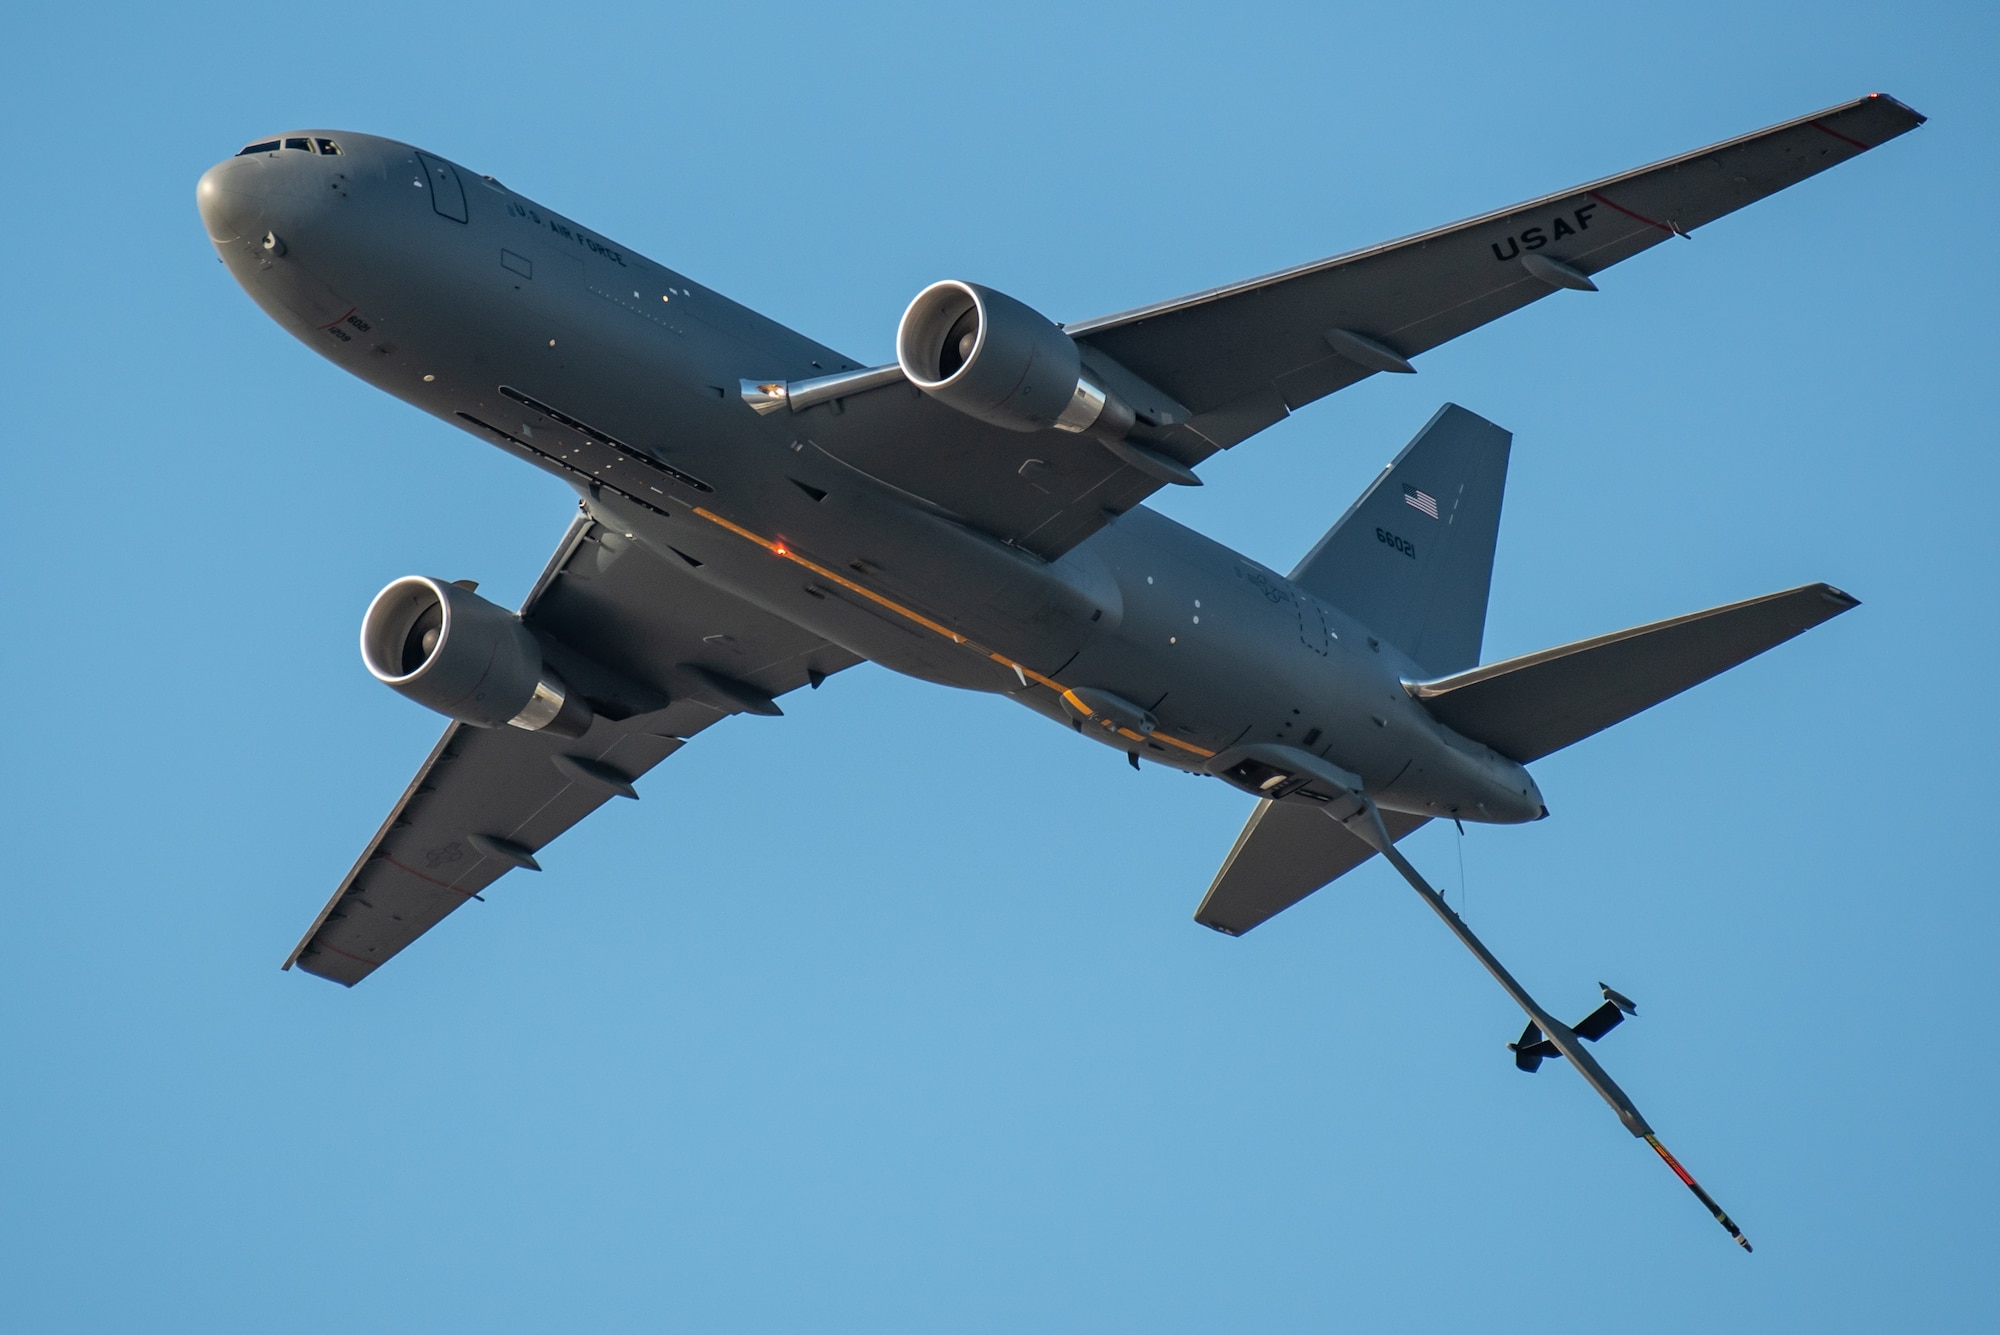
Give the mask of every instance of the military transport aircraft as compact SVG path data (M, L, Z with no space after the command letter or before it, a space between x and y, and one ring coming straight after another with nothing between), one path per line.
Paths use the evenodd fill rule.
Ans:
M866 659L925 680L1004 695L1130 758L1215 777L1261 799L1194 915L1205 926L1240 935L1378 853L1415 888L1528 1015L1516 1064L1564 1056L1745 1245L1586 1048L1634 1009L1619 993L1573 1028L1540 1008L1400 853L1395 842L1431 819L1514 824L1548 815L1528 765L1851 608L1854 598L1818 583L1483 666L1479 657L1511 436L1463 408L1446 404L1288 577L1198 535L1141 504L1162 485L1198 485L1198 465L1308 404L1556 291L1596 291L1595 274L1917 127L1924 118L1879 93L1660 163L1405 239L1111 316L1060 325L991 287L943 280L916 294L895 332L896 361L867 367L445 157L380 137L316 128L254 141L201 176L196 200L208 234L233 276L279 326L357 377L564 480L580 494L579 513L517 613L482 598L471 580L398 578L367 607L359 639L370 673L453 721L286 964L351 986L607 801L708 727L734 714L779 715L778 698Z

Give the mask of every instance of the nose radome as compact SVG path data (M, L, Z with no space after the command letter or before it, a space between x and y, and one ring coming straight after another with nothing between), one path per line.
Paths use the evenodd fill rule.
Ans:
M217 245L227 245L262 231L263 198L257 180L261 163L239 157L224 160L207 170L198 181L196 193L197 205L210 240Z

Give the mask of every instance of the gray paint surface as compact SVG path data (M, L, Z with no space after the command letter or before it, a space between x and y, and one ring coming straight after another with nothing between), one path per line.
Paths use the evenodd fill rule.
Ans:
M233 275L276 323L348 372L571 484L582 512L521 614L565 677L629 680L669 702L647 713L602 712L582 739L454 725L288 963L351 985L706 726L867 659L908 675L1009 697L1133 758L1230 781L1289 810L1362 798L1411 827L1437 815L1507 824L1547 814L1521 759L1488 742L1491 684L1412 686L1476 662L1507 452L1505 431L1449 406L1290 580L1142 506L1161 481L1087 433L1009 431L971 419L899 381L792 412L752 412L737 387L859 370L860 364L460 165L385 138L316 130L339 154L282 150L229 157L201 178L197 199L210 238ZM1371 370L1334 350L1381 346L1405 358L1557 289L1519 261L1543 253L1589 274L1916 126L1921 117L1874 96L1682 158L1388 246L1068 329L1087 369L1156 414L1144 447L1187 467ZM1241 844L1224 876L1252 909L1212 924L1243 931L1348 856ZM1645 658L1594 653L1573 662L1613 681L1584 706L1567 678L1537 696L1542 737L1605 726L1608 700L1665 698ZM1685 663L1727 665L1749 654L1738 617L1690 621L1673 642ZM1417 555L1373 535L1386 513L1431 529ZM1404 482L1438 505L1436 518L1405 500Z

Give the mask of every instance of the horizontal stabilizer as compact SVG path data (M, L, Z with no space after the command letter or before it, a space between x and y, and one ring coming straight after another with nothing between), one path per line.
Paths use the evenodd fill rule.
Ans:
M1408 687L1430 713L1452 729L1523 764L1537 760L1649 708L1858 605L1852 596L1822 582L1601 636Z
M1314 803L1260 801L1216 876L1194 917L1198 923L1229 935L1241 935L1369 859L1375 852ZM1425 818L1384 812L1384 822L1392 838L1399 840L1425 823Z

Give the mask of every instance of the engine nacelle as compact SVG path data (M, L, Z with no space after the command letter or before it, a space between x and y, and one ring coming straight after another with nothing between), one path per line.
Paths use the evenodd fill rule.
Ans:
M1077 433L1088 431L1116 440L1127 434L1134 424L1133 410L1098 384L1083 367L1076 344L1053 322L1019 301L989 288L952 279L930 285L914 299L897 327L897 359L906 378L920 390L948 406L989 424L1020 432L1054 429Z
M516 615L459 585L415 575L394 581L377 595L365 613L360 639L362 656L371 675L408 698L458 721L481 727L511 726L566 737L582 737L595 713L545 662L541 644Z

